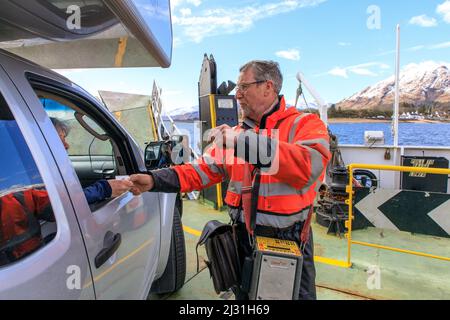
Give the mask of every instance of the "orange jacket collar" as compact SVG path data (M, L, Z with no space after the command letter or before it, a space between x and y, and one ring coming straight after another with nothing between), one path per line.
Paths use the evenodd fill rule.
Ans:
M297 109L293 107L289 108L286 107L286 104L284 96L280 96L279 99L279 104L277 110L273 113L268 116L266 120L266 128L269 129L275 127L278 122L292 115L293 114L298 114L298 110Z
M267 116L263 116L266 117L265 121L265 129L269 129L274 128L279 121L284 119L294 114L298 114L298 110L293 107L287 109L285 99L283 95L279 96L279 100L278 104L274 107L275 111L273 111ZM259 129L259 126L255 124L253 120L246 118L243 122L249 127L255 129Z

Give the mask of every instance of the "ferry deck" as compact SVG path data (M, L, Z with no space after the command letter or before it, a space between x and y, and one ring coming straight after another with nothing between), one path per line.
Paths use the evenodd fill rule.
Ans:
M345 260L347 253L347 239L338 237L332 234L327 234L327 228L312 222L315 250L316 282L317 296L319 300L404 300L415 299L438 300L450 298L450 262L423 257L356 245L352 246L352 266L349 268L333 265L333 260ZM202 260L207 258L203 247L199 247L200 271L196 271L196 257L195 248L202 229L205 223L210 220L229 221L227 211L220 212L197 201L186 200L183 204L183 220L186 245L187 263L186 280L184 286L177 292L171 295L163 296L151 295L148 299L203 300L233 300L234 296L230 291L216 295L209 272ZM354 232L353 237L362 240L375 242L381 245L398 246L407 246L418 251L432 252L437 255L450 256L450 239L418 235L414 235L410 233L384 230L371 228ZM380 275L380 283L372 283L370 279L372 266L378 266Z

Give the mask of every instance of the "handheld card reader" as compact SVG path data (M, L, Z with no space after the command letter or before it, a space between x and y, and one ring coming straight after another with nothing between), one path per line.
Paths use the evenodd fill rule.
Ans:
M302 271L303 257L297 243L293 241L261 237L256 237L256 247L254 253L254 261L251 286L249 297L252 300L296 300L299 293Z

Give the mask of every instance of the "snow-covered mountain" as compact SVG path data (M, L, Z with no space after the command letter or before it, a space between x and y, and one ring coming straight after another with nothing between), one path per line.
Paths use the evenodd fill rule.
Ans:
M189 121L198 120L199 118L199 106L197 105L198 106L186 107L182 107L170 110L168 112L172 119L176 121ZM316 103L312 102L308 102L308 105L305 104L304 101L302 101L298 103L297 107L299 110L312 109L318 109L318 107Z
M303 100L301 101L299 101L297 105L297 109L301 110L310 109L317 109L319 108L317 104L316 103L311 101L307 101L307 105ZM293 102L292 105L294 104ZM289 107L289 104L288 105Z
M417 64L410 64L404 67L400 75L400 102L403 104L408 104L416 106L431 105L448 109L450 108L450 63L439 63L432 61L428 61ZM355 110L368 109L391 110L394 102L395 94L395 79L393 75L391 77L365 89L342 101L335 105L343 110L353 109Z
M168 111L168 113L172 118L175 121L185 121L198 120L199 118L199 107L197 104L196 106L186 107L181 107L173 109Z
M169 115L180 115L188 113L195 112L199 110L199 106L197 105L193 106L187 107L180 107L169 110L167 110Z

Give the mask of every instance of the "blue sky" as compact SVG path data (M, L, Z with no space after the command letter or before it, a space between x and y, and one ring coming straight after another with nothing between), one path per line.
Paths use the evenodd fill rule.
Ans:
M402 66L427 61L450 62L450 0L259 0L171 0L172 9L174 44L172 66L167 69L146 68L138 69L75 70L62 73L95 95L98 89L130 93L151 94L153 79L162 87L165 107L169 109L198 105L197 85L204 53L213 54L218 65L218 83L227 80L236 81L240 65L252 59L271 59L279 62L285 78L283 92L290 103L294 102L297 83L295 76L298 71L302 72L327 103L335 103L394 74L395 66L395 29L398 22L402 27Z

